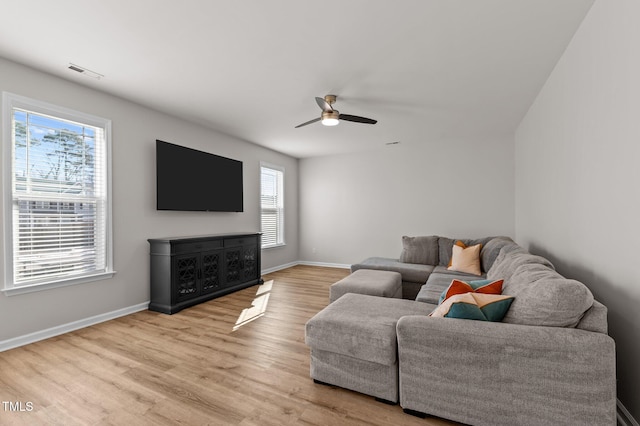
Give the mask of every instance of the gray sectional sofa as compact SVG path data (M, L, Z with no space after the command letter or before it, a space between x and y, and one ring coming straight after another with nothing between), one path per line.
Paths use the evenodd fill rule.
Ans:
M450 284L452 277L465 280L486 277L486 273L490 268L504 245L516 245L509 237L489 237L477 239L454 239L443 237L433 236L405 237L403 239L403 249L398 259L378 257L370 257L359 263L351 265L351 272L361 269L368 269L392 271L398 272L402 275L403 298L413 300L418 297L419 292L423 291L418 300L427 302L430 300L424 292L432 290L438 296L434 299L436 303L443 289ZM481 263L483 274L479 276L449 271L447 268L452 255L452 247L456 241L462 241L467 247L482 243Z
M414 414L426 414L474 425L615 425L616 418L615 344L607 333L607 310L582 283L561 276L547 259L531 254L507 237L493 237L474 240L461 240L467 245L483 244L480 254L481 275L474 275L448 270L454 239L434 236L403 238L403 251L399 259L371 258L352 266L352 271L367 269L394 271L401 273L404 300L377 298L375 305L389 303L388 309L375 308L386 313L381 324L376 325L375 315L367 313L367 319L345 331L344 321L357 322L376 296L344 295L307 323L307 342L312 348L312 378L317 372L324 381L366 393L367 383L389 383L398 389L382 394L369 394L400 403L405 411ZM468 281L481 278L504 280L502 294L515 297L501 323L427 316L437 307L441 295L454 278ZM380 352L381 342L398 347L389 352L391 358L376 368L376 358L367 352ZM386 339L368 338L371 349L356 348L359 335L373 332ZM379 381L375 376L381 367L386 376L397 370L397 381ZM351 337L334 338L336 333L352 333ZM358 382L360 387L350 387L351 382ZM359 314L347 313L354 308ZM340 369L346 363L349 369Z

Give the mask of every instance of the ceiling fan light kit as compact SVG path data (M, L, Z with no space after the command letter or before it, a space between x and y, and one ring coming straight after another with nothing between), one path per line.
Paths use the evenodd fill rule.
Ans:
M340 114L338 110L333 109L332 104L336 102L337 96L335 95L327 95L323 98L316 97L315 99L318 105L322 110L321 116L294 127L297 128L320 121L324 126L337 126L341 120L367 124L376 124L378 120L352 115L344 114Z
M323 111L322 114L322 118L321 123L326 126L335 126L339 124L339 113L336 109L332 111Z

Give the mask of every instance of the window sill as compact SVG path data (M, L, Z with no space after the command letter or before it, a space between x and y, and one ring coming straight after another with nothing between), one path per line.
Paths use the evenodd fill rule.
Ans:
M276 244L265 246L261 246L262 250L266 250L276 248L284 247L287 245L284 243L279 243L281 244Z
M48 282L29 285L19 286L9 288L5 288L1 290L6 296L11 296L48 290L56 288L85 283L112 278L116 272L114 271L110 271L101 273L79 277L78 278L61 281Z

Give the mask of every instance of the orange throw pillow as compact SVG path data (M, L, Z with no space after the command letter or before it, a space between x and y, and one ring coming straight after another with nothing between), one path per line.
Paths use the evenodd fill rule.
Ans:
M453 279L450 285L441 296L440 304L450 297L455 295L467 293L477 293L497 295L502 294L503 279L493 281L479 286L472 283L474 282L469 283L455 279ZM481 281L477 282L481 284Z

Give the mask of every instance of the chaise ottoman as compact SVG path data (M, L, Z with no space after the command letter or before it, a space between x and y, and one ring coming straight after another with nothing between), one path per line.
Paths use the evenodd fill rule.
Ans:
M330 303L332 303L342 296L347 293L355 293L394 298L402 298L402 281L401 274L397 272L362 269L354 272L343 279L330 286Z
M326 307L307 322L305 329L305 342L311 349L310 374L314 381L341 387L369 395L386 402L397 403L399 394L396 325L399 319L406 315L428 315L435 306L430 304L402 299L392 299L353 293L347 293Z

